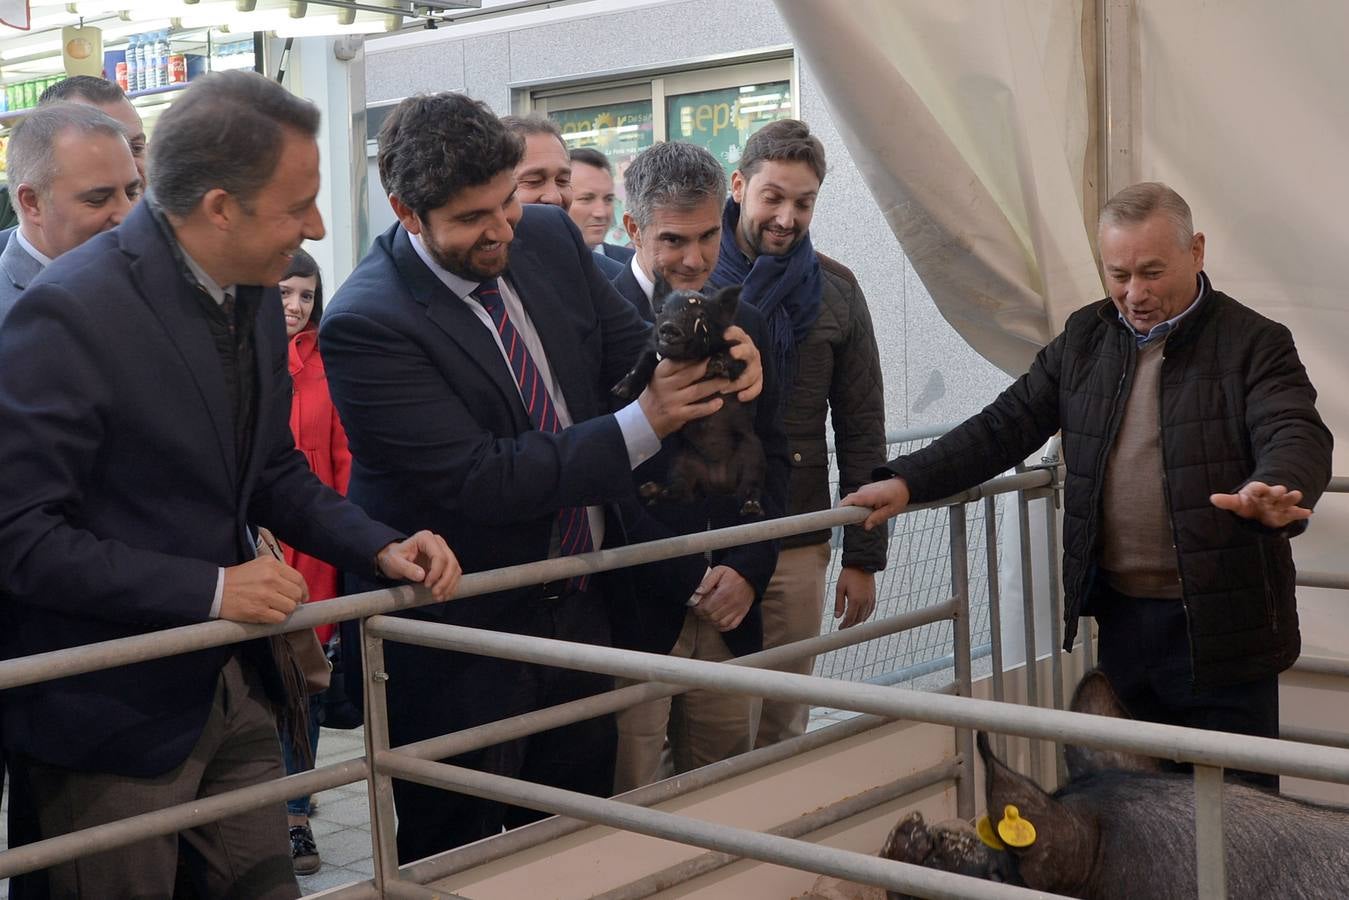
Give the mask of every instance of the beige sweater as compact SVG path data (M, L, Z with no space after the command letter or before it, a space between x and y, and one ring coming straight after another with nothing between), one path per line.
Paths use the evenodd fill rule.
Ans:
M1162 338L1142 348L1138 352L1133 382L1116 439L1108 455L1103 488L1103 517L1099 562L1109 586L1127 596L1177 599L1182 596L1177 557L1164 487L1160 437L1159 381L1166 340Z

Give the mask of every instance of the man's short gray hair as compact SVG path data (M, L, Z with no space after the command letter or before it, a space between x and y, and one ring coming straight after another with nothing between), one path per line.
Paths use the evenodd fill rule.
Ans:
M6 164L9 182L15 192L20 184L28 184L42 196L46 196L60 171L54 150L57 140L68 131L84 138L102 135L126 140L124 129L117 121L95 107L71 102L56 102L35 109L15 126L6 149ZM15 196L15 209L21 208Z
M624 178L627 211L642 230L650 225L655 210L669 208L681 211L690 210L712 198L720 205L726 199L727 179L724 169L715 157L703 147L683 142L661 142L653 145L640 153L627 168Z
M1188 248L1195 237L1191 210L1187 202L1173 189L1161 182L1143 182L1123 189L1114 195L1101 210L1098 220L1098 241L1101 229L1108 225L1118 227L1139 224L1156 214L1164 215L1174 226L1179 245L1183 248Z

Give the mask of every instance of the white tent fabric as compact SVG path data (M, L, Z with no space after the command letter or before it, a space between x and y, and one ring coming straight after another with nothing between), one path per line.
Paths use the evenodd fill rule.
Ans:
M1103 294L1083 213L1081 185L1092 184L1097 161L1086 158L1090 128L1082 45L1082 0L1005 0L995 3L951 3L941 0L776 0L805 62L827 90L836 124L899 240L942 314L977 351L1010 374L1019 374L1072 310ZM1216 286L1290 328L1320 396L1319 408L1334 433L1348 436L1349 315L1342 294L1346 231L1339 218L1349 206L1349 183L1343 163L1349 149L1349 78L1341 64L1343 36L1349 32L1349 4L1269 4L1256 0L1211 4L1165 0L1118 0L1111 12L1130 10L1133 89L1132 181L1165 180L1187 198L1208 241L1206 267ZM1331 495L1318 507L1312 530L1294 543L1301 568L1345 572L1344 535L1349 534L1349 498ZM1300 591L1306 644L1323 649L1349 648L1349 621L1342 596ZM1335 472L1349 475L1349 453L1342 439L1335 455Z
M1072 310L1103 293L1082 215L1080 194L1087 138L1086 89L1080 45L1080 2L1023 2L954 4L940 0L779 0L778 5L802 56L829 95L834 120L909 259L946 319L980 353L1009 374L1019 374Z
M1081 48L1081 1L954 4L940 0L777 0L800 53L828 94L834 121L905 252L944 317L973 348L1009 374L1019 375L1074 309L1104 295L1083 217L1081 192L1088 143L1086 85ZM1012 506L1004 517L999 554L1004 660L1018 666L1024 658L1018 519ZM1037 652L1046 653L1061 632L1049 613L1046 568L1037 562L1034 585ZM1046 558L1043 502L1031 506L1030 530L1034 561Z

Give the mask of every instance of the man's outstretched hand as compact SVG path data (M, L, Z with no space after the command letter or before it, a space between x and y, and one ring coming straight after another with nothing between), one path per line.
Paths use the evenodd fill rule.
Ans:
M1281 529L1293 522L1306 519L1312 515L1312 511L1297 505L1303 496L1301 491L1289 489L1281 485L1271 485L1254 481L1248 483L1236 493L1210 495L1210 501L1214 506L1244 518L1255 520L1268 528Z
M902 478L893 477L886 480L869 483L841 499L840 506L859 506L869 507L874 510L863 523L866 530L870 530L905 511L910 499L910 493L906 483Z

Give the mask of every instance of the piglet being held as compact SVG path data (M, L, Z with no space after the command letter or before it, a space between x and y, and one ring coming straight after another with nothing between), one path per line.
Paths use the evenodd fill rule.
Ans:
M683 426L667 483L648 482L640 486L640 496L649 504L663 501L692 502L714 495L733 496L741 502L740 515L763 515L761 500L766 467L764 449L755 431L752 409L732 395L723 395L723 406L711 415ZM624 401L636 398L649 383L659 360L708 360L706 378L739 378L746 364L734 358L722 334L734 323L740 292L739 286L726 287L709 297L693 291L674 290L662 279L657 282L652 305L657 311L651 342L630 373L613 388L613 394Z

